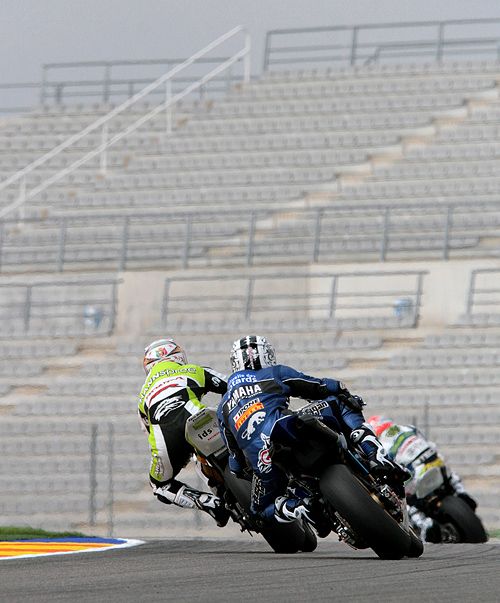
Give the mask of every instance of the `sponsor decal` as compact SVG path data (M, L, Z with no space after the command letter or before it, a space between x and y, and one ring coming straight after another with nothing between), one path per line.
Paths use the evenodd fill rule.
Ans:
M196 374L196 368L192 367L181 367L174 369L167 369L155 371L152 375L149 376L147 380L144 384L140 395L141 401L148 395L150 386L159 378L164 377L177 376L186 373L191 373Z
M416 442L417 442L417 436L413 435L411 435L401 442L400 449L399 449L402 453L410 446Z
M218 430L214 431L211 427L207 427L207 428L202 431L201 431L196 434L198 439L203 440L211 441L215 438L219 437L220 433Z
M162 460L158 454L153 454L151 461L151 466L150 470L153 474L158 480L158 481L162 481L162 478L164 474L164 466Z
M254 383L258 380L254 374L244 373L240 373L230 378L229 383L231 387L235 387L241 384L246 383Z
M262 498L265 494L265 489L262 482L260 478L255 474L252 483L252 500L255 505L259 505Z
M441 458L437 458L436 460L429 462L425 464L425 471L427 471L432 468L435 467L443 467L444 465L444 463L442 459Z
M411 432L402 432L395 440L392 445L392 449L397 450L395 449L399 450L403 445L405 441L409 438L413 438L415 437L413 433Z
M168 398L157 404L153 412L153 417L155 421L159 422L161 418L176 409L183 406L184 404L183 400L179 396L174 398Z
M247 427L242 434L242 438L250 440L252 436L256 429L256 426L262 423L266 416L266 412L260 411L253 414L248 421Z
M416 459L416 458L427 450L429 446L428 442L420 437L413 435L402 442L397 452L396 456L398 463L400 458L404 464L409 463Z
M262 388L256 384L254 385L241 386L232 390L230 400L233 407L243 398L251 397L262 393Z
M259 451L258 456L258 468L261 473L266 473L271 471L272 467L272 463L269 450L270 441L270 437L261 433L261 439L264 445Z
M170 392L170 396L178 392L177 391L185 388L186 384L173 381L175 382L169 382L167 383L161 382L154 387L149 393L147 399L147 403L148 407L151 407L155 399L159 394L168 389L173 389L174 391ZM166 396L162 396L160 399L164 398Z
M321 411L329 407L329 404L325 401L320 401L313 404L311 404L301 409L301 412L305 414L317 415L321 415Z
M263 410L264 406L260 400L255 400L244 405L236 414L233 419L235 424L236 430L239 430L243 423L255 412L259 410Z

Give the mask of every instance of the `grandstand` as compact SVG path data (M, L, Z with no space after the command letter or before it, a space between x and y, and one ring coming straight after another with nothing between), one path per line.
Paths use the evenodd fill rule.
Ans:
M161 100L151 95L173 78L171 72L118 105L110 102L47 103L21 115L4 117L0 125L0 473L2 484L0 511L3 523L141 537L172 532L218 534L203 517L156 503L147 486L148 445L135 416L136 396L142 384L141 356L144 345L160 335L173 335L186 348L189 359L227 372L230 343L239 335L256 330L266 334L277 349L278 360L314 374L340 377L367 400L369 414L382 413L417 423L437 443L478 501L480 514L489 528L500 527L498 472L500 453L500 192L499 165L500 62L495 58L414 56L404 61L366 61L305 67L296 61L274 69L268 56L263 74L250 78L247 64L248 46L246 42L210 75L192 78L188 87ZM197 94L229 67L241 67L241 77L222 92Z

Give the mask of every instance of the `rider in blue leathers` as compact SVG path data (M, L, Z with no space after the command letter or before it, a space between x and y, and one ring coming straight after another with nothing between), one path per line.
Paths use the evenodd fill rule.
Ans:
M333 411L344 432L368 459L373 472L398 477L404 477L404 470L385 457L384 450L370 426L366 423L361 409L364 404L360 397L351 395L342 382L328 378L321 379L304 374L288 366L276 364L274 349L265 338L257 335L249 335L234 342L231 354L231 363L234 371L228 380L228 388L218 408L218 417L222 433L231 455L229 463L231 471L237 475L244 475L249 464L253 473L252 490L252 511L266 520L289 522L305 515L314 524L309 501L287 491L286 479L281 470L272 464L269 452L270 435L274 425L287 412L290 396L310 400L325 400Z

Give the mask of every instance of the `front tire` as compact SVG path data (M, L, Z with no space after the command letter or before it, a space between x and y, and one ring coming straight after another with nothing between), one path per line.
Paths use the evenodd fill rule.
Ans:
M313 552L317 547L317 537L308 525L299 520L289 523L277 523L270 524L261 530L261 534L266 541L271 547L275 553L286 554L294 554L298 552Z
M407 557L412 558L418 558L423 554L424 550L424 545L420 538L415 533L411 527L409 531L411 542L410 547L407 553Z
M331 505L347 521L358 537L365 541L381 559L400 559L410 554L412 546L412 541L410 536L384 509L370 494L357 478L352 474L345 465L331 465L323 474L320 481L320 487L324 497Z
M447 521L451 522L460 535L460 542L469 543L482 543L487 541L488 537L481 521L479 518L467 503L458 497L454 496L446 496L441 503L438 521L442 522Z

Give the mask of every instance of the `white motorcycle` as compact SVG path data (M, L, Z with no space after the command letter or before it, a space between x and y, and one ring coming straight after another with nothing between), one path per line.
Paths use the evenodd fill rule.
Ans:
M461 542L466 543L480 543L488 541L488 537L480 518L475 514L475 503L467 498L461 498L452 486L450 473L442 459L435 455L426 462L421 462L416 466L413 481L413 492L407 496L408 502L419 509L439 526L440 534L436 538L436 542L451 543Z

